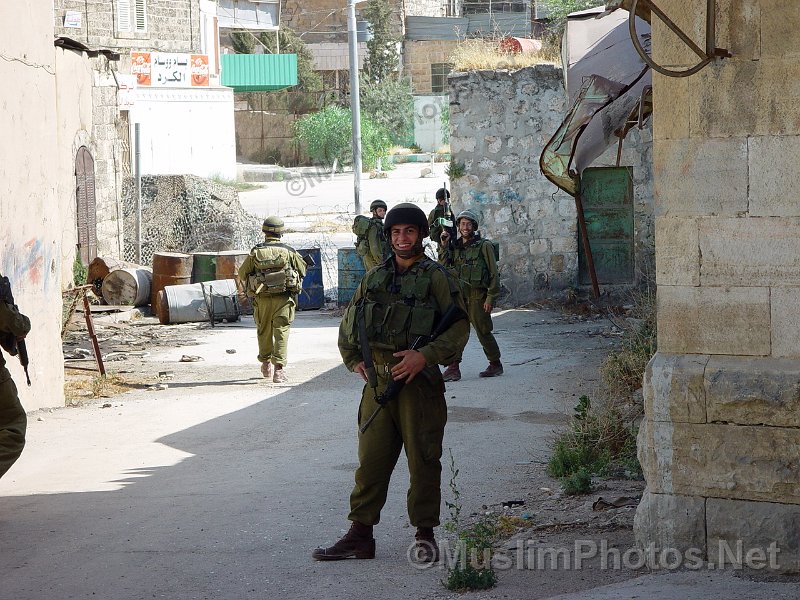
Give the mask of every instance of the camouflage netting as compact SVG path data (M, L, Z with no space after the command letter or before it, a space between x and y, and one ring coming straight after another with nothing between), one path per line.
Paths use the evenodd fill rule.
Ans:
M145 265L151 264L153 253L167 251L190 253L194 252L236 250L248 251L252 246L262 241L261 220L243 210L238 199L238 194L233 187L193 175L169 176L142 176L141 183L142 207L142 255L139 263ZM136 236L135 217L135 184L132 177L125 180L123 191L124 245L124 261L134 261Z

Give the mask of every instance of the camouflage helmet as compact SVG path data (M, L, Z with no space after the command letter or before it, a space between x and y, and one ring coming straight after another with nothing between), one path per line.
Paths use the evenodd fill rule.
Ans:
M429 227L426 214L416 205L411 203L401 203L393 207L387 214L384 221L384 232L388 235L393 225L404 224L409 224L418 226L420 230L420 239L429 235Z
M285 228L283 220L276 216L269 216L264 220L261 231L268 235L277 236L281 236L284 232Z
M456 220L456 226L462 218L466 218L472 221L476 230L478 229L479 224L477 215L472 211L467 209L462 211L457 215Z
M380 199L376 199L370 204L369 209L370 211L374 211L380 208L387 210L387 205L384 201Z

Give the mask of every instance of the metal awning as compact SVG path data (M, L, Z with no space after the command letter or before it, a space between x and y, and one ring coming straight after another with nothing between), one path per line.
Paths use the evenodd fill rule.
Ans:
M632 43L627 23L629 13L622 9L608 14L601 8L571 14L568 20L562 51L566 85L571 107L561 125L544 149L540 161L540 167L544 175L560 188L574 196L580 191L580 174L609 147L624 138L633 123L640 123L650 114L652 105L649 94L652 82L652 72L636 51ZM637 30L642 46L650 48L650 25L637 17Z
M221 54L221 85L233 88L234 92L275 91L287 88L298 84L297 63L297 54Z

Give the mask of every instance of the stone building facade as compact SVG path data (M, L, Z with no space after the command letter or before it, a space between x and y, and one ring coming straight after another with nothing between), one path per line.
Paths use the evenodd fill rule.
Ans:
M448 89L447 76L450 72L453 52L458 44L458 40L406 40L404 44L404 74L411 79L414 94L443 93Z
M680 550L700 549L708 560L716 562L723 542L732 548L765 549L774 541L779 549L779 570L800 571L800 468L800 403L798 392L800 345L800 219L798 157L800 153L800 91L795 83L800 67L800 5L763 0L717 1L717 46L729 49L733 58L718 60L686 79L654 75L654 185L656 205L656 266L658 289L658 351L648 367L645 379L645 419L639 435L639 453L648 487L636 515L635 529L638 543ZM653 56L659 64L679 70L695 65L698 60L660 21L653 20ZM705 1L663 0L659 6L686 31L705 31Z
M577 216L574 198L560 191L541 174L538 160L544 146L561 123L568 107L561 69L549 65L539 65L514 71L480 71L453 74L449 77L450 101L451 152L454 164L465 173L452 180L454 203L457 208L473 208L481 214L483 231L490 238L501 240L501 281L507 292L506 303L520 304L547 297L558 297L565 289L578 287L578 247ZM621 164L632 169L634 183L635 264L638 284L651 269L653 240L650 130L633 130L624 143ZM616 145L597 160L595 166L616 165Z

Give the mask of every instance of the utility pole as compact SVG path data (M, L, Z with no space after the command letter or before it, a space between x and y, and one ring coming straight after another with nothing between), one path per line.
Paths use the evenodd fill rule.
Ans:
M355 0L348 0L348 34L350 81L350 100L352 116L352 143L354 179L354 209L356 214L361 214L360 197L361 163L360 101L359 95L358 60L358 47L355 11Z
M141 222L142 218L141 207L141 160L140 137L140 123L136 122L134 126L134 136L135 152L134 159L135 195L135 233L136 237L135 244L135 260L136 264L142 264L142 229Z

